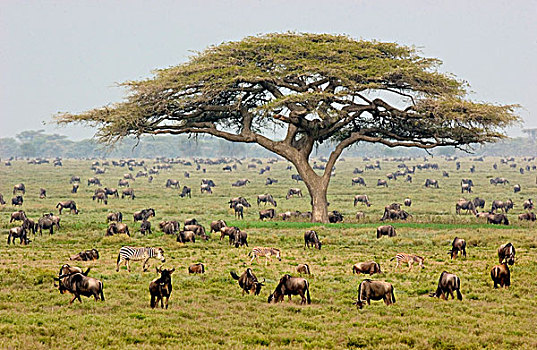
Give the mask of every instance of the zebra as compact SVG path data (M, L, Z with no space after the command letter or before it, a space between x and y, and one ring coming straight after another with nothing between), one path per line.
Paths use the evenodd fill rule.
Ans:
M163 264L165 261L164 253L162 248L154 248L148 247L142 248L138 248L126 246L121 247L118 255L117 262L116 272L118 272L120 264L125 260L128 272L130 272L130 261L137 261L144 260L143 267L143 272L147 271L146 266L147 263L150 258L160 259Z
M265 265L267 265L268 261L272 261L272 260L271 256L273 255L277 257L280 262L281 260L281 253L279 249L275 248L259 247L255 247L249 254L249 256L253 256L250 262L251 264L255 258L259 264L258 257L263 257L263 256L267 258Z
M399 265L404 263L408 263L409 268L409 272L412 268L414 263L418 263L418 265L422 268L424 268L423 264L424 258L413 254L399 253L394 257L393 258L389 260L392 261L397 258L397 265L396 265L394 270L396 270Z

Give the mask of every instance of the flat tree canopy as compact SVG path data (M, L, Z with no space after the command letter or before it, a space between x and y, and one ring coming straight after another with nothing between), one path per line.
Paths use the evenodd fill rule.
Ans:
M112 143L128 135L157 134L208 134L232 141L256 143L294 163L309 190L313 207L313 221L328 221L326 195L332 168L343 150L358 141L377 142L392 147L399 146L429 148L449 145L462 148L473 143L494 142L505 137L504 129L520 120L514 113L517 106L475 102L468 99L467 85L453 76L437 71L441 63L438 59L421 57L416 49L392 43L357 40L341 35L284 33L249 37L237 42L222 43L197 54L184 64L156 71L153 78L141 81L131 81L121 84L130 90L125 101L78 114L62 113L56 117L59 123L83 122L99 127L97 135L102 142ZM322 175L315 174L308 161L314 145L327 141L333 142L334 148ZM279 138L269 131L284 129Z

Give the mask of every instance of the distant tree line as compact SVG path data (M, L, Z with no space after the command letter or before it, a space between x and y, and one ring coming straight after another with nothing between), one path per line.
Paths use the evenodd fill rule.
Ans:
M129 138L123 140L111 148L105 146L92 139L77 141L69 140L67 136L56 134L46 134L43 129L35 131L23 131L14 138L0 138L0 155L2 159L13 157L37 157L50 158L54 157L73 158L122 158L189 157L275 157L272 153L255 144L236 143L208 136L199 136L195 138L190 138L186 135L143 137L139 139ZM492 156L537 156L537 143L531 139L523 137L510 139L493 144L474 145L475 155ZM343 152L343 157L419 157L428 155L424 150L401 147L391 148L383 145L360 142ZM455 156L464 156L468 154L451 147L440 147L430 152L434 155ZM331 146L323 144L314 149L311 156L318 157L322 156L329 157Z

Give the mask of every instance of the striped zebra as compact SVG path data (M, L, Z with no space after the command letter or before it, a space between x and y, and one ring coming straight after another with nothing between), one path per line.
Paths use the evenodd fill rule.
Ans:
M124 261L126 262L127 269L130 273L130 268L129 261L139 261L144 260L143 267L143 272L147 271L146 266L147 263L150 258L160 259L164 264L165 260L164 253L162 248L152 248L148 247L142 248L138 248L126 246L121 247L118 255L117 262L116 272L119 271L120 264Z
M397 264L394 269L395 271L400 264L408 263L409 268L409 272L412 268L414 263L418 263L419 267L424 268L423 264L424 258L413 254L399 253L394 257L393 258L389 260L392 261L397 258Z
M255 247L249 254L249 256L253 256L250 262L251 264L255 258L259 264L258 257L263 257L263 256L267 258L266 262L266 266L269 260L272 262L272 257L273 255L277 257L280 262L281 260L281 253L279 249L275 248L259 247Z

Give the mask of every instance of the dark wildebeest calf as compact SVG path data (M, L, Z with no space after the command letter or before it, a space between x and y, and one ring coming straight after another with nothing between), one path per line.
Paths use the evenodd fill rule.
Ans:
M259 295L261 290L262 286L264 286L265 279L260 283L257 278L250 268L247 268L245 272L239 277L234 271L229 272L233 279L238 280L239 285L243 291L241 295L244 295L245 291L248 295L251 291L255 295Z
M161 277L157 278L150 282L149 287L151 298L150 307L154 309L160 300L161 308L164 308L164 303L163 301L166 297L166 310L168 307L168 301L172 291L172 287L171 274L176 270L174 268L170 270L168 269L156 268L157 273L160 273Z
M456 291L458 301L459 300L463 300L462 295L460 292L460 281L459 277L453 274L443 271L441 275L439 280L438 285L436 292L430 294L429 296L432 297L442 298L448 300L450 294L453 300L455 299L453 291Z
M309 290L309 284L307 280L303 278L297 277L292 277L288 274L285 274L280 280L274 292L270 295L268 299L268 303L270 303L274 300L275 303L283 301L285 295L288 295L289 300L291 300L291 295L300 295L302 299L301 300L301 304L311 304L311 300Z
M386 305L390 305L396 302L394 294L394 289L391 283L380 281L373 281L369 279L365 279L360 283L358 291L358 297L356 303L357 307L361 309L366 301L369 306L370 304L370 300L384 300Z

